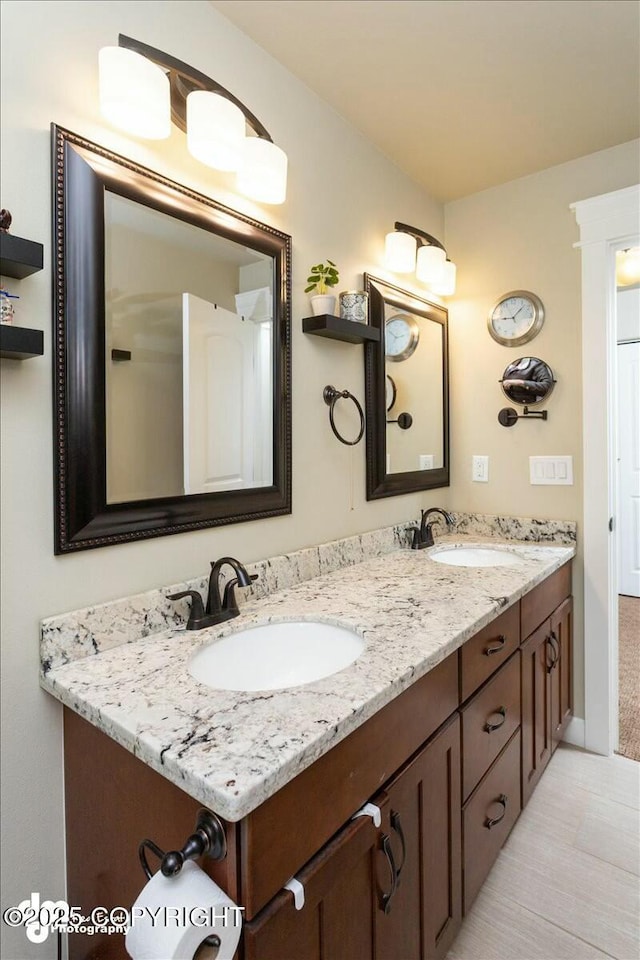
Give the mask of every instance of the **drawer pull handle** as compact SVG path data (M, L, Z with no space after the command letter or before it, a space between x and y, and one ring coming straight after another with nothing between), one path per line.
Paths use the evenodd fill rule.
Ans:
M546 669L549 675L555 667L558 661L558 654L555 646L553 642L555 636L552 632L549 636L545 638L545 651L551 650L551 662L547 661Z
M486 647L484 651L484 655L490 656L501 651L504 647L506 643L506 637L503 635L499 635L496 646L490 646Z
M392 811L390 819L391 825L400 838L402 850L402 859L396 871L396 878L399 885L401 875L406 859L406 846L405 839L401 823L400 814L396 811Z
M556 658L553 665L554 667L560 662L561 658L561 646L556 635L553 629L550 634L550 638L551 642L556 650Z
M493 712L502 718L496 723L491 723L487 720L484 726L484 732L490 733L502 727L506 720L506 715L507 711L506 708L501 706Z
M506 814L506 808L508 800L507 795L501 794L495 801L503 807L502 813L496 818L486 818L484 825L487 829L490 829L501 822L504 818Z
M389 914L391 907L390 905L397 888L397 871L389 837L386 833L381 835L381 847L387 859L390 871L391 883L391 887L388 893L384 893L381 898L380 905L385 914Z

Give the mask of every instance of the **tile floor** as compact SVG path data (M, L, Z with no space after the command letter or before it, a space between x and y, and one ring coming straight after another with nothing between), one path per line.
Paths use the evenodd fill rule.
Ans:
M594 958L638 959L640 955L640 763L618 756L603 758L564 745L557 750L532 797L512 831L448 955L447 960L590 960Z

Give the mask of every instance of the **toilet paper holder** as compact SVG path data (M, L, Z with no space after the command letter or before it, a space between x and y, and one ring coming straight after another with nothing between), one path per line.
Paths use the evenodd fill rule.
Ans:
M162 851L158 845L149 839L145 839L139 844L138 851L139 859L146 877L150 880L153 875L148 863L145 850L150 850L161 862L160 870L165 877L172 877L178 874L187 860L194 860L205 855L216 861L223 860L227 853L227 846L226 837L222 823L216 815L205 808L198 810L195 832L189 836L180 850L167 852Z

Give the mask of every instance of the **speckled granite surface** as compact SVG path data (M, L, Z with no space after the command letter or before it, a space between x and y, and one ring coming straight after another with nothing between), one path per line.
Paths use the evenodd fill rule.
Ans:
M131 604L135 630L139 630L141 618L148 635L131 640L126 627L126 611L120 607L117 629L103 622L104 640L97 656L93 645L73 661L69 655L69 645L84 649L88 637L74 639L70 623L58 631L56 657L52 658L54 618L43 623L43 687L202 803L229 820L241 819L448 655L503 610L573 556L574 546L528 545L505 542L499 546L519 559L515 566L486 568L452 567L432 561L429 550L413 551L397 548L407 529L400 527L376 532L381 554L357 563L350 559L368 547L341 545L327 552L327 566L347 560L341 569L323 573L321 547L317 549L319 574L245 603L240 617L222 626L190 634L172 624L155 620L139 597L119 602ZM186 670L192 652L219 637L259 623L294 619L318 620L350 627L365 639L365 651L351 666L323 680L286 690L251 693L217 691L196 682ZM442 542L475 543L469 535L442 538ZM274 562L266 561L265 585Z

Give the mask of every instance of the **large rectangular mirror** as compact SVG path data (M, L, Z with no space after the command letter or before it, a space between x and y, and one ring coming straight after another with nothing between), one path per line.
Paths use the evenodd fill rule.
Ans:
M367 344L365 356L367 432L367 500L449 485L448 341L447 313L445 309L393 285L365 274L365 288L369 294L371 324L382 331L379 343Z
M287 235L235 212L54 125L55 253L56 507L55 550L59 553L291 512L290 295L291 240Z

